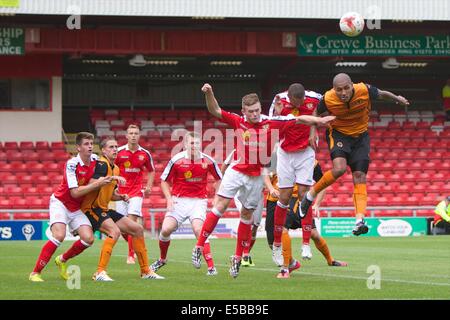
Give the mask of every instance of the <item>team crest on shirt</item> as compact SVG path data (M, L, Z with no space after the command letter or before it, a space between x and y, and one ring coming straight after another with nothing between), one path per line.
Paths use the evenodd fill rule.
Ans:
M343 143L339 141L338 143L337 141L337 146L341 148L343 147Z
M251 135L249 131L247 129L244 133L243 131L242 138L243 140L247 142L250 140Z
M102 212L101 215L102 217L106 217L108 215L104 212Z
M262 130L267 131L269 128L269 124L266 124L262 126Z
M300 112L299 112L298 108L293 108L291 112L292 115L294 116L298 116Z
M86 183L85 178L81 178L78 183L80 186L83 185L87 184Z
M124 166L125 168L129 168L131 166L131 162L130 161L126 161L125 163L124 161Z
M189 170L185 172L184 175L185 179L190 179L192 176L192 172Z
M140 161L143 161L145 159L144 155L139 155L139 157L138 157Z
M202 169L207 169L208 165L207 163L202 163Z
M307 103L306 106L309 110L312 110L314 108L314 104L312 103Z

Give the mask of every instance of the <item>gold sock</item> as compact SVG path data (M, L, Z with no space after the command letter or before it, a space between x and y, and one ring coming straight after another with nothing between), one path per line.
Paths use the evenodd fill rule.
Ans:
M150 272L148 261L148 256L146 247L144 237L133 237L133 248L137 256L141 271L141 275L142 274Z
M366 212L367 202L367 193L366 184L354 184L353 200L355 208L355 213L357 214L361 214L365 216Z
M282 237L282 247L283 261L284 261L283 265L285 266L289 266L291 258L292 258L291 243L291 238L290 238L288 230L284 229L283 228Z
M319 239L314 239L314 241L316 248L320 251L327 261L328 265L331 265L332 261L334 260L330 253L328 246L324 238L320 237Z
M336 179L333 175L331 170L329 170L325 172L322 177L313 187L314 191L316 195L323 190L332 184L336 181Z
M98 265L97 272L106 271L107 267L109 263L113 248L117 241L109 237L108 237L104 240L103 244Z

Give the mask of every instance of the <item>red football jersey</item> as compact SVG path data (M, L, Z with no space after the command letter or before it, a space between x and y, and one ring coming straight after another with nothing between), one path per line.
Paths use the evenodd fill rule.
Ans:
M126 145L119 147L117 157L115 163L120 168L120 175L126 179L126 183L124 186L120 185L119 188L119 193L126 194L131 198L136 196L143 197L142 188L143 190L143 184L144 168L149 172L155 171L152 157L149 151L139 146L137 151L133 152L128 148L128 143Z
M222 110L222 117L221 121L231 126L235 130L235 134L238 138L236 147L235 145L237 162L232 168L235 170L250 176L259 176L263 166L269 163L273 149L273 145L276 141L272 140L272 130L279 129L279 136L283 136L285 130L296 125L296 120L291 117L274 117L270 118L262 114L259 123L254 124L247 122L245 118L236 114Z
M287 152L293 152L305 149L309 144L309 135L311 127L307 125L301 124L284 131L284 135L280 137L280 145L283 150ZM299 108L291 105L286 91L278 94L278 95L283 106L281 113L282 117L291 114L294 116L308 115L312 115L322 97L322 95L313 91L305 91L304 103ZM272 116L274 112L274 108L275 98L269 112L269 116Z
M222 176L221 172L217 164L213 158L201 152L201 157L198 161L194 161L189 158L187 152L184 151L177 154L169 161L161 176L161 180L168 181L166 182L172 181L172 195L179 197L200 198L207 198L207 193L208 171L216 180L220 180Z
M79 155L70 159L66 163L62 181L54 193L54 196L63 203L68 210L72 212L79 210L84 197L77 198L73 198L70 193L70 189L75 188L82 186L87 185L94 174L96 163L97 157L94 153L91 157L91 161L89 166L85 165L81 159Z

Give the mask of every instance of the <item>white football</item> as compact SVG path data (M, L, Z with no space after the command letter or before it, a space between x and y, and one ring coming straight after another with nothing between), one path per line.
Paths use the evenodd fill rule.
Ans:
M346 36L353 37L357 36L363 31L365 23L363 18L359 13L355 12L348 12L341 17L339 24L341 30Z

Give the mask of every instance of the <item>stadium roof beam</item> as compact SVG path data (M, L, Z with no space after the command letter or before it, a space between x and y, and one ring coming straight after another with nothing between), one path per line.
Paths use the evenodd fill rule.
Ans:
M0 7L0 13L21 14L56 15L71 15L130 16L168 17L205 17L209 19L216 18L259 18L302 19L339 19L344 12L351 11L357 11L367 18L394 20L423 20L446 21L450 20L450 2L446 0L400 0L396 1L386 0L372 0L368 1L354 0L329 1L269 0L254 0L250 1L234 0L223 1L219 0L168 0L164 1L156 0L105 0L101 1L83 0L21 0L18 7Z

